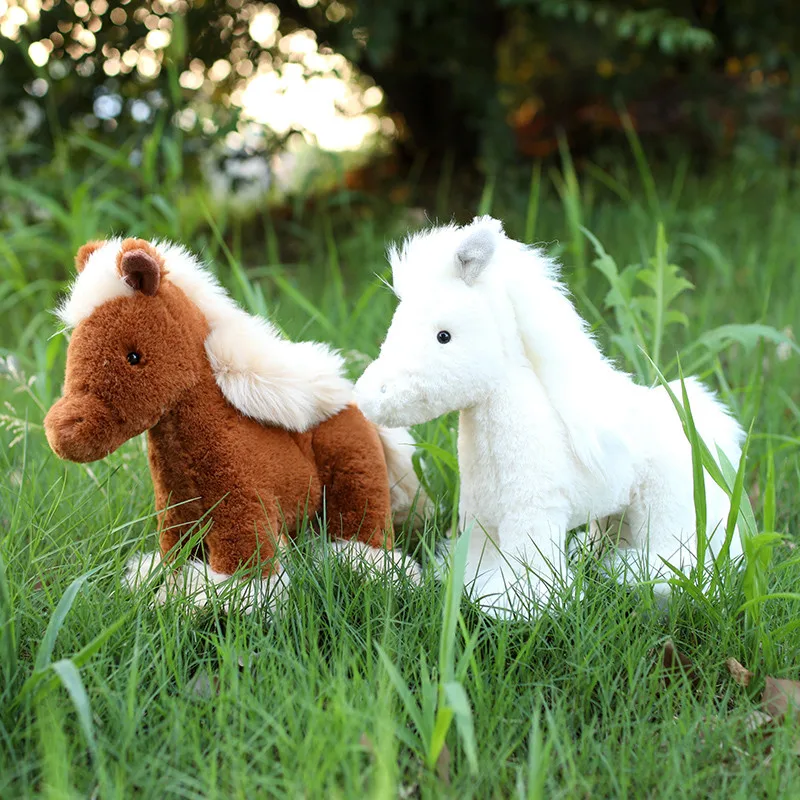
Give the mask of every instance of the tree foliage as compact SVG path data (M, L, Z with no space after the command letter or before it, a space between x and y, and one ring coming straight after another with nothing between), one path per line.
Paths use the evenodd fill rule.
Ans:
M136 129L191 106L193 113L181 119L202 136L235 124L237 93L252 75L301 61L280 42L299 29L312 30L320 49L340 53L385 91L385 110L392 115L407 152L476 157L544 156L556 151L558 131L564 130L574 147L594 147L621 131L619 108L623 102L640 134L662 140L665 134L715 150L731 145L742 130L755 128L776 140L797 139L799 132L786 122L800 105L799 79L800 23L793 0L773 0L768 13L756 0L512 0L315 0L277 0L273 3L211 0L45 0L38 15L7 11L0 28L0 101L5 109L18 109L23 100L47 110L50 128ZM275 18L274 29L255 22L266 14ZM100 98L113 95L117 100L115 109Z

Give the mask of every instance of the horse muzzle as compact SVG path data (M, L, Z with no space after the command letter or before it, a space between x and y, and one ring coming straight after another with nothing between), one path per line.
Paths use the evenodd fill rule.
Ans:
M123 434L111 411L102 401L89 394L63 396L51 407L44 420L44 427L47 439L52 449L60 458L79 463L92 462L103 458L118 448L129 437Z
M402 373L397 376L384 374L380 371L378 362L373 362L354 386L354 397L357 405L364 415L374 423L390 427L405 427L426 422L437 415L429 413L424 393L416 391L409 375Z

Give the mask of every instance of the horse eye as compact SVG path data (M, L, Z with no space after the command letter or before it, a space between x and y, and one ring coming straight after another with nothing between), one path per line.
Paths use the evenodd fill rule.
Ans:
M447 330L443 330L438 332L437 337L437 341L441 344L446 344L451 341L451 335Z
M130 352L127 356L127 360L130 365L134 366L140 363L141 357L138 352Z

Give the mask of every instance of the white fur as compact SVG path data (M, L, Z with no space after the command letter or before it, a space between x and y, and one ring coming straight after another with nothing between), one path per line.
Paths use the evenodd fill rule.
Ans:
M554 582L564 578L564 545L567 531L594 520L624 521L614 558L632 555L647 566L647 576L658 580L670 574L662 558L687 571L696 560L691 450L665 389L640 387L603 357L557 278L557 266L540 252L506 238L498 221L482 218L461 229L451 225L411 236L400 249L390 249L394 288L400 301L379 356L356 384L356 400L374 422L394 426L419 424L451 410L459 410L460 525L472 530L467 574L487 608L495 613L518 610L514 584L531 581L525 590L529 599L546 599ZM686 384L696 426L713 453L715 444L737 465L743 431L711 393L693 379ZM720 551L730 504L725 493L706 475L709 557ZM734 536L729 553L735 558L742 554L739 536ZM439 344L436 333L445 330L453 336L448 344Z
M195 608L204 608L214 596L222 600L221 607L226 614L235 609L248 615L259 609L275 610L289 583L289 578L281 567L272 575L267 578L244 581L214 571L204 562L190 558L179 570L174 571L169 567L164 567L163 579L153 597L154 605L165 605L170 596L187 598ZM160 552L133 555L128 562L122 584L131 592L141 589L161 570L162 561Z
M267 321L238 311L212 330L206 340L206 351L220 389L231 404L244 414L259 421L298 431L307 430L343 409L352 399L352 387L342 375L342 359L325 345L317 342L292 342L279 338Z
M265 423L302 432L338 413L352 400L352 386L343 374L343 358L325 345L312 342L292 342L286 339L266 320L249 315L234 302L212 274L186 249L168 242L151 242L164 258L168 280L179 287L201 311L208 322L210 331L206 341L206 349L219 386L225 397L244 414ZM133 291L120 277L115 263L123 240L116 237L91 254L56 314L68 328L74 327L89 316L102 304L116 298L133 295Z
M375 548L356 540L335 540L327 544L335 556L345 563L356 572L386 574L392 579L404 575L412 584L419 584L421 579L421 570L418 564L412 559L404 555L400 550L394 549Z
M161 555L158 551L149 553L137 554L133 556L128 560L123 578L122 579L123 584L128 590L133 591L141 589L159 569L161 564Z
M71 329L90 316L99 306L118 297L133 296L134 290L121 279L116 266L116 259L122 239L114 238L92 253L86 261L82 272L77 275L70 286L69 293L56 310L56 314L67 329Z

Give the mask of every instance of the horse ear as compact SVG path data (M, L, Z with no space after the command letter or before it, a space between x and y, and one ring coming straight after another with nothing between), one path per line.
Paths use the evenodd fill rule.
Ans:
M136 291L140 291L147 296L153 296L158 292L163 271L163 259L151 244L143 240L129 239L124 241L117 262L118 270L125 283Z
M78 273L82 272L90 256L97 250L105 245L105 242L100 240L93 240L80 247L75 258L75 266Z
M498 243L503 234L502 225L498 220L485 216L475 218L471 224L464 229L467 235L458 248L456 254L457 268L460 276L469 286L473 285L481 273L490 262L495 252Z

